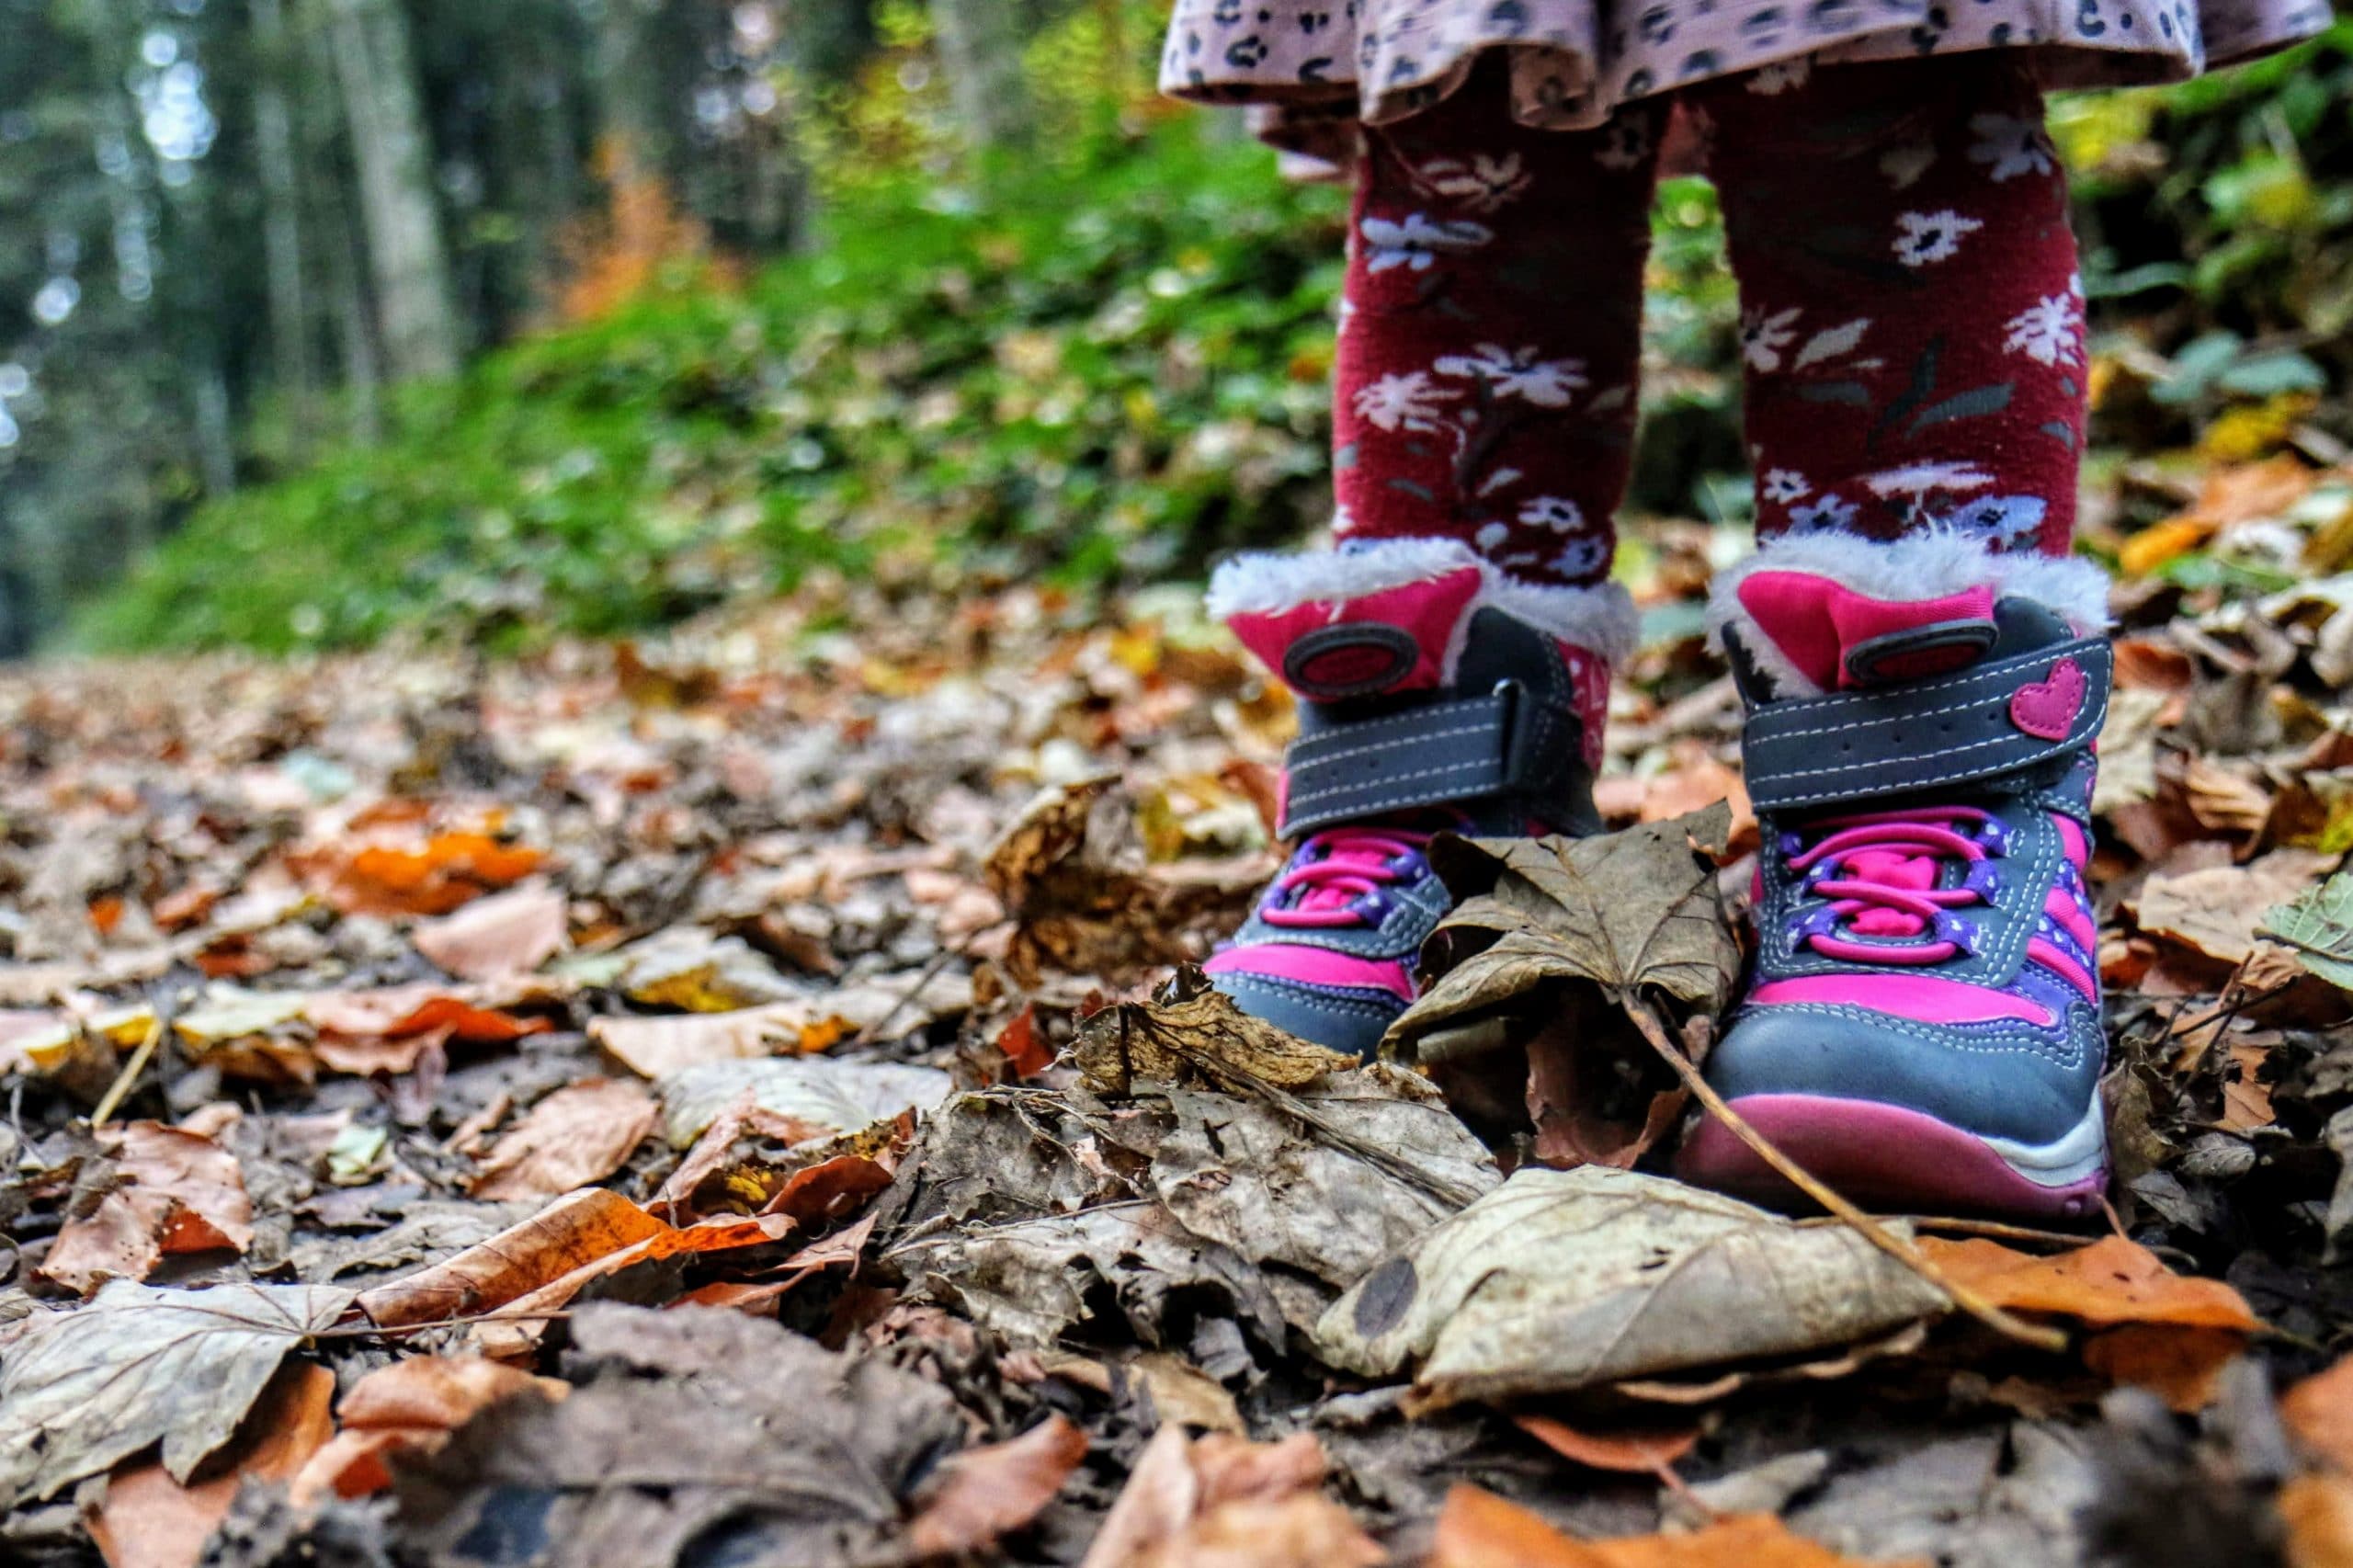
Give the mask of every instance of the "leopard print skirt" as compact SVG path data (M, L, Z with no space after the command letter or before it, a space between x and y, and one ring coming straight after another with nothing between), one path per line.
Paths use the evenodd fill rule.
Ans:
M1259 134L1289 153L1343 165L1353 156L1356 121L1391 122L1452 91L1483 51L1509 51L1515 117L1529 125L1576 130L1600 125L1619 105L1703 80L1807 59L1822 64L1997 48L2030 50L2040 79L2051 88L2174 82L2281 47L2329 27L2329 0L1176 0L1160 79L1165 92L1202 102L1256 104Z

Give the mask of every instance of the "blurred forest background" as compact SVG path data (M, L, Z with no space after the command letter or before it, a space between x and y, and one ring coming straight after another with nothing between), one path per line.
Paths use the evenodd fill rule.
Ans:
M1164 5L1150 0L0 0L0 647L337 646L409 630L504 646L650 624L830 570L923 589L1047 571L1076 585L1141 582L1322 520L1332 312L1340 278L1341 192L1287 184L1233 119L1161 102L1151 86ZM2098 353L2092 548L2112 550L2181 508L2204 471L2285 451L2333 467L2353 439L2353 22L2256 67L2161 92L2063 99L2055 130L2075 173ZM1680 180L1663 193L1651 307L1654 360L1637 510L1738 524L1745 514L1731 298L1706 186ZM2140 563L2205 574L2268 568L2182 552Z

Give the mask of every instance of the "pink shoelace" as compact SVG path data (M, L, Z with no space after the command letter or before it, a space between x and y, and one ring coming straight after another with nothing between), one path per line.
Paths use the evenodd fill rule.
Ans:
M1349 826L1326 830L1307 838L1287 869L1271 884L1258 913L1269 926L1300 928L1325 928L1378 925L1392 907L1387 889L1428 875L1428 864L1423 854L1433 834L1386 827Z
M1808 893L1830 901L1794 924L1790 934L1823 956L1844 961L1927 966L1975 951L1980 927L1953 910L1991 901L1998 887L1998 873L1991 862L2008 850L2008 828L1989 812L1972 807L1939 807L1832 818L1813 826L1832 831L1811 847L1802 847L1800 835L1784 835L1783 846L1790 871L1803 875ZM1969 867L1960 886L1941 887L1943 868L1957 859ZM1926 932L1937 939L1918 945L1897 945Z

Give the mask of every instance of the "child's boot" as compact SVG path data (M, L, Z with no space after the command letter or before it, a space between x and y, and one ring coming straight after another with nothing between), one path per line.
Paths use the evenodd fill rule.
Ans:
M1706 1064L1709 1081L1768 1141L1845 1195L1882 1208L2073 1216L2097 1209L2107 1176L2099 1089L2104 1052L2094 909L2085 885L2095 741L2107 709L2111 670L2103 577L2086 562L1989 551L1978 538L1941 531L1885 544L1825 534L1780 539L1718 584L1712 613L1746 699L1745 782L1762 825L1752 988ZM1686 1141L1680 1173L1702 1184L1764 1195L1790 1191L1746 1147L1710 1118Z
M1612 662L1632 642L1633 611L1620 588L1535 586L1509 579L1455 540L1403 539L1296 556L1248 555L1221 567L1211 585L1208 606L1298 699L1299 735L1286 755L1281 833L1299 845L1236 937L1205 965L1215 984L1246 1011L1332 1050L1370 1057L1390 1023L1414 999L1415 954L1450 903L1423 852L1434 832L1448 829L1492 835L1591 832L1597 825L1591 797Z

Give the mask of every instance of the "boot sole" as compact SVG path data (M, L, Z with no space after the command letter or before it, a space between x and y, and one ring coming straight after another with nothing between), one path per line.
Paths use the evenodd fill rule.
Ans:
M1919 1213L1970 1212L2079 1220L2098 1213L2108 1180L2103 1113L2097 1100L2078 1127L2049 1144L2032 1145L1980 1136L1924 1113L1884 1103L1808 1095L1761 1094L1733 1099L1731 1108L1777 1149L1846 1198L1881 1210ZM1692 1183L1779 1205L1803 1200L1802 1194L1718 1121L1709 1118L1687 1136L1677 1163L1677 1175Z

